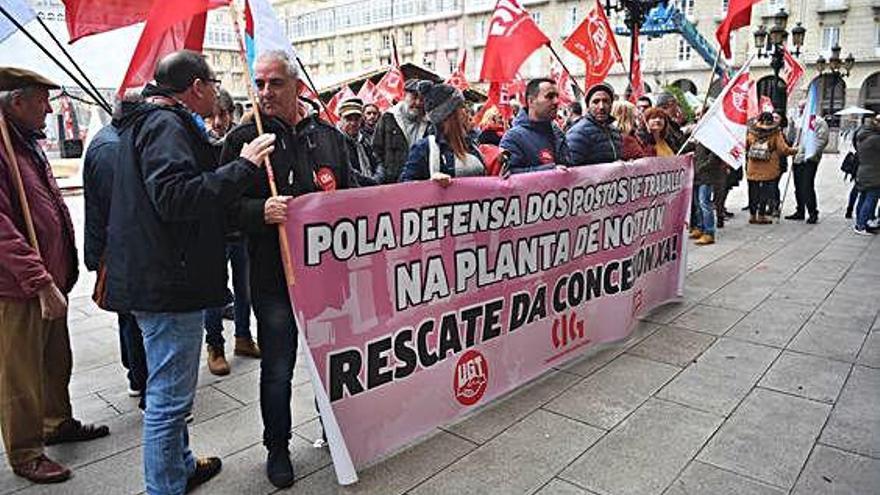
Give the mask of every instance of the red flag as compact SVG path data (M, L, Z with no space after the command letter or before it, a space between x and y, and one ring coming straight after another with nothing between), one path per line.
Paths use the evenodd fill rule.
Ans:
M362 99L365 104L370 103L374 103L376 99L376 95L375 84L373 84L371 80L367 79L362 85L357 94L358 97Z
M313 91L311 87L302 80L299 80L299 87L298 96L304 97L317 102L319 101L319 97L317 93Z
M557 64L555 63L550 66L550 79L553 79L556 83L559 95L558 98L561 105L568 105L576 100L575 95L573 91L570 77L567 71L566 71Z
M783 67L780 73L780 77L785 81L787 90L787 95L790 96L797 86L806 71L804 65L794 58L787 48L783 47Z
M597 0L595 5L584 20L563 43L564 47L584 61L586 66L586 73L585 90L603 81L614 63L622 60L613 32L601 4Z
M549 45L550 41L535 23L527 11L515 0L498 0L489 27L480 77L482 81L501 82L512 80L525 59L542 45Z
M463 51L457 70L451 74L450 78L445 83L462 91L464 91L469 88L469 85L466 78L465 68L466 64L467 52Z
M155 0L130 0L113 2L105 0L63 0L65 7L65 17L71 43L85 36L108 31L146 21Z
M730 33L735 30L750 24L751 16L751 6L760 0L729 0L727 15L716 30L716 37L726 58L731 58L730 37Z
M173 10L162 2L157 2L148 17L147 22L131 60L118 94L122 96L127 88L141 86L152 79L156 63L165 55L184 48L201 52L204 36L207 10L227 5L229 0L183 0L176 2Z
M405 89L404 85L405 81L403 73L398 66L392 66L375 87L375 93L383 98L390 104L403 99L405 93Z
M632 57L630 69L631 79L631 90L630 101L633 103L644 94L644 88L642 76L640 52L639 33L639 28L637 24L633 30L634 34L632 38L634 44L632 48Z
M337 107L343 101L350 98L356 97L355 93L351 89L348 85L345 85L334 95L326 105L327 109L332 116L334 122L338 120Z

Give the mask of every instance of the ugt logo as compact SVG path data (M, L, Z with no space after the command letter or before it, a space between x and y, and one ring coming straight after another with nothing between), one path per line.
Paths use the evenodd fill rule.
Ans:
M520 19L526 15L524 9L514 0L499 0L490 24L489 31L489 36L507 36L513 29Z
M464 353L459 360L454 370L453 390L456 400L461 404L465 406L469 406L477 403L482 397L487 389L489 373L488 363L483 355L478 351L471 349Z

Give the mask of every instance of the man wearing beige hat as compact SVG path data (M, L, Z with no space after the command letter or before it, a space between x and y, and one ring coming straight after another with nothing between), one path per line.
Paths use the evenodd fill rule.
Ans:
M55 83L32 71L0 66L0 101L2 141L0 148L0 424L7 457L14 473L36 483L62 482L71 476L70 470L48 458L44 452L44 445L90 440L108 435L109 427L84 424L73 418L68 389L72 366L72 361L67 322L67 295L75 284L78 274L73 225L47 160L38 143L43 137L46 115L52 112L48 99L50 89L59 88Z
M351 98L342 102L338 109L340 120L338 127L348 139L346 141L350 158L352 174L358 186L362 187L382 184L384 180L384 168L381 162L374 154L370 140L363 131L364 117L364 104L360 98Z

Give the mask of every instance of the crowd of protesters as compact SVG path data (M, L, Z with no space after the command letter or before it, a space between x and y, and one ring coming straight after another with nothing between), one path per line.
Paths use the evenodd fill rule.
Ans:
M139 398L143 413L145 482L147 494L181 494L217 475L223 462L217 457L195 458L188 445L187 422L191 420L203 339L210 373L228 375L222 318L234 319L234 354L260 360L260 395L267 478L277 487L289 487L295 479L289 448L291 437L291 382L297 354L297 330L289 303L277 228L286 221L288 201L301 194L429 179L444 187L463 177L516 174L694 152L694 189L690 225L695 245L714 244L717 231L733 214L724 208L728 192L742 176L706 147L689 139L693 127L677 98L668 92L627 102L607 83L590 87L582 100L562 108L555 80L537 77L526 84L523 105L508 114L499 107L476 109L453 86L421 80L406 80L404 98L382 113L377 105L353 97L339 103L335 121L323 118L321 108L300 100L298 66L282 52L267 52L256 60L255 75L264 132L260 135L252 112L238 110L201 54L182 50L165 57L156 68L153 84L119 102L112 121L92 141L83 161L86 209L85 264L99 275L93 298L100 307L118 314L122 360L128 372L129 395ZM38 246L29 241L19 202L5 174L0 185L0 227L11 234L0 239L3 253L0 275L0 419L7 458L15 473L39 484L68 480L72 471L44 455L44 445L89 440L109 435L108 427L85 424L73 418L68 392L71 364L66 297L77 279L73 225L38 143L54 83L32 72L0 67L0 102L29 191ZM824 135L810 157L792 142L792 129L779 114L763 113L750 122L746 147L749 224L768 224L780 208L779 183L788 156L793 154L797 209L788 219L818 221L814 176L827 139L827 124L818 119ZM880 121L871 121L855 134L856 152L855 231L866 235L877 226L875 211L880 189ZM256 318L256 340L250 330L251 310ZM10 159L0 150L5 172Z

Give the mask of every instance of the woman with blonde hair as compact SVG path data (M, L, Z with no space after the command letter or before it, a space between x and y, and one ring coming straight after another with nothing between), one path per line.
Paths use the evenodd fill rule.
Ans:
M625 160L633 160L647 156L643 144L636 134L638 129L637 118L637 113L635 105L625 100L618 100L613 103L612 107L611 114L614 119L615 124L620 131L622 136L622 158Z
M478 144L489 144L498 146L505 131L504 120L503 116L500 111L496 106L491 106L483 115L479 127L481 131L478 138Z

